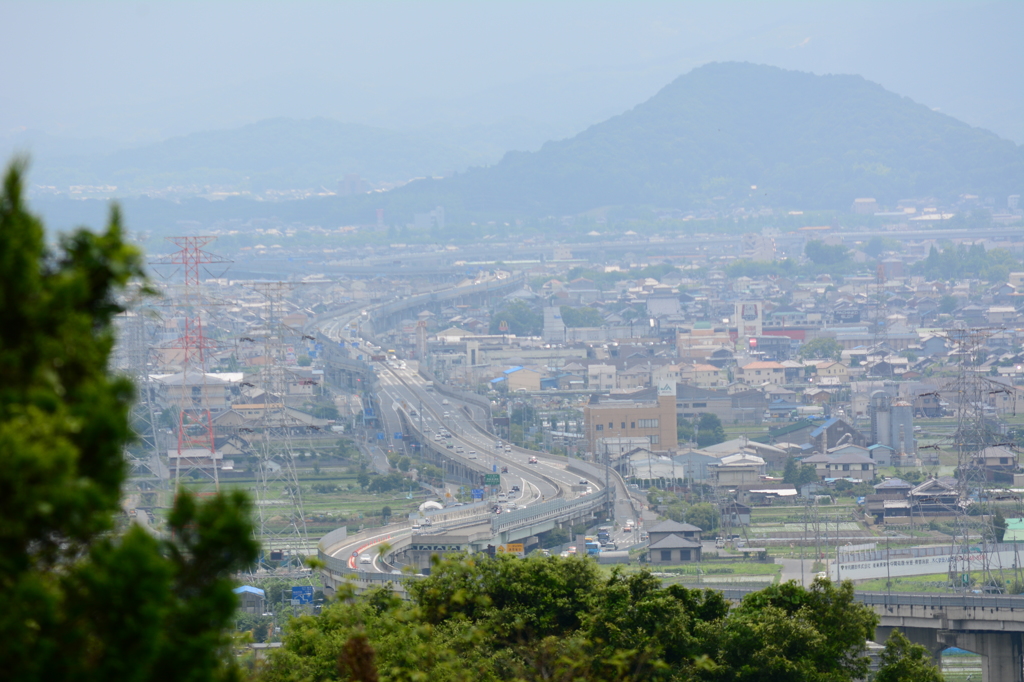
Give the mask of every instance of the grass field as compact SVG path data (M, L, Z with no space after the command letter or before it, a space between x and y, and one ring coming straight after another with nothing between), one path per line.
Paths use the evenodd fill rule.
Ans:
M944 573L914 576L892 577L891 592L924 592L949 593L948 576ZM861 582L857 584L857 590L883 592L888 590L886 577ZM1011 584L1020 577L1014 575L1014 570L1004 570L1001 576L998 572L994 572L993 577L1007 585ZM977 585L983 584L987 578L982 572L971 572L972 584Z
M982 676L981 669L981 657L976 654L966 652L962 653L943 653L941 663L942 671L945 682L980 682Z
M405 518L427 498L427 492L417 486L410 486L410 490L372 493L362 491L357 482L358 468L354 466L322 466L318 474L311 465L297 468L307 534L312 542L344 524L352 533L363 527L374 527L382 524L382 509L389 506L393 520ZM262 508L269 526L278 533L292 523L292 500L286 481L278 480L271 483ZM255 503L257 479L253 472L229 474L220 480L221 490L241 490L248 493ZM185 480L184 488L201 495L212 493L216 490L212 480L205 478Z
M703 561L699 564L657 565L602 565L601 568L609 575L616 568L626 573L634 573L647 568L666 585L680 584L690 587L711 587L724 588L732 586L741 587L753 587L766 586L778 582L782 569L781 565L756 562L717 562L712 559Z

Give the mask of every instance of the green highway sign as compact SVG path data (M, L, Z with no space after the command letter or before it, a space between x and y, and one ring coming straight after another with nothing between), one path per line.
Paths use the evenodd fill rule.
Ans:
M485 485L492 486L501 486L500 478L500 474L494 473L485 474Z

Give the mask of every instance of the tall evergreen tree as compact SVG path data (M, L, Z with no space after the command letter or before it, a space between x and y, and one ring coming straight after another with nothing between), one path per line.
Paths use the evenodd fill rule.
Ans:
M57 250L47 248L42 222L26 210L23 200L23 163L15 162L6 173L0 199L0 669L4 678L22 682L72 680L209 680L226 678L233 668L225 654L227 625L237 605L230 576L257 557L247 503L243 495L220 495L201 506L188 494L180 494L167 520L172 539L160 540L135 524L123 534L112 533L126 473L122 451L132 436L127 419L134 390L129 380L115 375L107 366L114 341L112 320L124 308L119 300L130 281L143 276L140 252L125 242L118 208L114 208L102 235L82 229L61 238Z

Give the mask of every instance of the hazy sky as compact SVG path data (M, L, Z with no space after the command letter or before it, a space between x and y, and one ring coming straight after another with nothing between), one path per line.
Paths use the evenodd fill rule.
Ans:
M488 125L522 117L555 135L570 134L639 103L679 75L708 60L742 60L820 73L856 73L936 109L1024 143L1024 2L781 2L514 2L281 2L277 3L181 2L5 2L0 12L0 138L24 130L140 143L195 131L231 127L274 116L331 118L403 129L442 125Z

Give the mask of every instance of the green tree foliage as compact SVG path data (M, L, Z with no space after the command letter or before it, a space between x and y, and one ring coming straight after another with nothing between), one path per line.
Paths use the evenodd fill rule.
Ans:
M881 665L874 678L874 682L940 682L944 679L938 667L930 662L927 649L923 646L911 643L899 630L894 629L885 643L885 647L881 654Z
M866 641L873 637L879 619L875 613L855 600L853 584L848 581L837 586L829 580L818 579L807 590L791 581L746 596L724 629L722 645L723 657L739 674L733 679L748 680L786 679L791 680L864 679L870 661L864 654Z
M960 244L939 250L932 245L928 257L914 264L910 271L916 275L921 275L929 279L950 280L965 278L978 278L991 282L1007 282L1009 272L1020 269L1021 261L1016 258L1006 249L998 248L987 251L980 243L969 246ZM951 308L942 312L952 312ZM955 300L949 304L955 306Z
M440 468L428 463L422 463L418 465L418 471L420 479L432 485L440 487L443 483L444 471Z
M435 563L430 577L406 583L411 601L402 601L383 589L355 598L347 592L318 618L304 617L290 622L282 650L273 653L261 676L264 682L337 679L424 680L549 680L710 682L776 680L803 682L851 682L866 676L865 644L877 625L877 615L853 599L853 585L818 580L807 590L791 582L749 595L732 610L719 592L690 589L677 585L666 587L648 572L603 574L589 558L497 556L450 559Z
M376 493L390 492L397 490L408 490L414 485L409 478L400 473L392 473L384 475L378 475L368 476L367 492Z
M819 240L810 240L805 247L805 254L810 261L819 266L831 266L843 263L849 259L849 249L842 245L836 245L830 246Z
M698 447L702 448L724 442L726 439L724 428L719 417L711 413L702 413L696 425L696 442Z
M877 258L887 251L898 252L902 251L903 245L899 240L878 236L874 236L865 244L862 250L867 255L873 258Z
M993 521L993 528L995 535L996 542L1002 542L1007 528L1006 520L1000 509L996 508L994 512Z
M576 328L581 327L601 327L604 323L604 317L598 309L591 307L583 307L577 308L569 306L561 306L560 309L561 318L566 327Z
M707 503L699 503L691 506L687 509L684 515L685 522L696 526L707 532L715 530L718 526L719 515L714 505Z
M679 443L686 443L694 440L695 432L694 424L688 419L681 414L677 414L677 439Z
M818 478L815 468L812 464L802 464L790 457L787 461L784 471L784 481L798 487L802 486L808 483L816 482Z
M510 423L515 424L524 424L528 425L534 423L537 417L536 412L532 405L525 403L515 403L510 413Z
M508 333L518 336L536 336L541 334L543 330L543 316L541 312L532 308L529 304L521 300L515 300L492 314L489 330L490 334L501 334L501 322L506 322L508 326Z
M319 419L336 420L340 417L337 407L333 403L327 402L321 402L310 407L309 411L312 416Z
M142 276L141 255L124 241L119 210L114 208L104 233L94 234L82 229L61 238L55 252L45 246L43 224L26 210L22 198L22 166L16 163L7 171L0 200L0 514L0 658L4 678L20 680L208 680L228 677L232 668L223 654L236 603L231 575L257 558L248 505L243 495L218 495L200 506L189 494L179 494L167 520L170 539L160 540L134 524L123 536L111 533L125 475L122 450L132 437L127 419L134 389L128 380L113 375L107 366L114 339L112 318L123 310L119 300L130 280Z
M264 616L241 612L236 615L235 624L236 630L240 632L250 632L253 642L266 642L270 637L273 624L273 616Z
M784 469L784 474L783 478L784 482L795 485L799 475L799 466L793 457L789 457L786 462Z
M802 345L799 351L799 357L802 359L818 359L838 361L842 356L842 347L840 343L833 338L825 337L819 337L808 342Z

